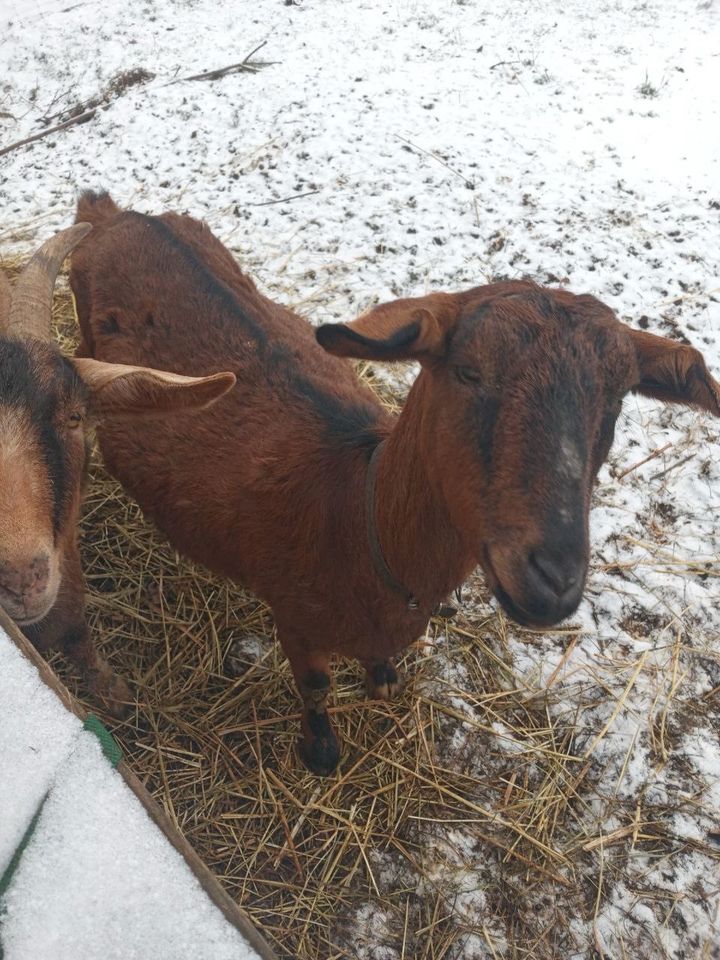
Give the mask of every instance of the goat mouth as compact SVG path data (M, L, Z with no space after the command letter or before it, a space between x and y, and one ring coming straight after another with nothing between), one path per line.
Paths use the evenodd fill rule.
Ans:
M546 628L552 626L558 622L558 617L552 617L544 618L536 614L532 614L517 603L503 588L498 581L493 589L493 593L505 612L517 623L521 626L532 628Z
M13 603L5 596L0 599L0 604L10 618L14 621L16 625L22 628L34 625L46 618L54 606L55 601L55 597L51 597L40 607L36 607L33 611L29 612L23 607Z
M12 618L16 624L21 627L31 626L43 620L48 614L50 607L39 614L27 617L12 616Z

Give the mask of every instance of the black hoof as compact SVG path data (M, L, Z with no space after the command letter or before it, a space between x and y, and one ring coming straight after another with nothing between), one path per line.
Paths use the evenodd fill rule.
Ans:
M340 750L326 710L319 712L312 710L308 710L304 717L303 731L305 735L300 744L300 755L306 767L312 772L321 776L327 776L335 770L340 760Z
M334 772L338 765L340 758L340 749L337 741L334 736L330 738L316 738L312 740L302 739L299 745L299 752L302 762L309 771L319 776L329 776Z
M388 701L394 699L400 691L401 683L399 675L393 663L389 660L373 664L367 671L366 678L366 690L369 698Z

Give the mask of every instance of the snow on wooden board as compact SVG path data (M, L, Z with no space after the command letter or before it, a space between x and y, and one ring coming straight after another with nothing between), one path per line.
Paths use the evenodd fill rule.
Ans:
M4 871L34 815L52 784L57 771L66 759L82 729L82 722L65 708L0 628L0 776L0 876Z
M99 958L174 960L181 957L212 960L248 960L259 957L207 896L185 862L150 819L141 804L103 754L98 737L84 729L81 721L66 709L6 634L0 629L0 877L47 793L41 813L0 906L0 944L6 960L95 960Z

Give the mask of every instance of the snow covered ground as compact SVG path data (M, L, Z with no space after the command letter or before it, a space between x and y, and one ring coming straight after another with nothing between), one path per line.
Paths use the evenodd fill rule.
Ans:
M520 276L594 293L632 325L693 342L720 374L720 5L713 0L0 0L0 149L70 117L78 105L98 107L89 121L0 156L1 253L25 248L70 221L77 191L108 187L117 201L152 213L173 207L205 218L265 290L314 319L350 318L375 300ZM469 935L453 942L451 957L555 956L682 959L718 957L718 823L720 819L720 422L628 397L609 464L603 467L592 513L593 560L585 603L572 622L583 630L542 636L504 626L488 635L488 646L525 691L545 697L549 730L567 730L562 748L575 759L554 796L568 795L554 839L574 865L557 863L581 896L534 887L528 900L515 899L516 918L490 894L499 869L468 825L439 826L424 850L424 888L408 866L402 880L427 893L428 875ZM527 790L544 789L533 739L525 741L485 714L483 733L474 728L479 693L456 654L457 637L437 646L435 696L469 721L448 733L451 761L527 772ZM403 955L402 936L369 898L354 919L365 956L393 960ZM256 73L238 73L211 81L181 79L240 61L265 40L253 60L271 62ZM490 612L480 584L473 584L464 616L479 624ZM412 370L377 371L394 389L405 389ZM512 939L535 912L536 945ZM512 805L513 786L483 802ZM543 932L554 923L561 929L553 949ZM397 873L377 869L378 883L398 881ZM467 753L480 736L486 753Z

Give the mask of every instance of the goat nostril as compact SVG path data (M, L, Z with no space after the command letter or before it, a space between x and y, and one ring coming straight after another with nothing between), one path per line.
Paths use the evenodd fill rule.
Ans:
M29 573L30 589L36 591L44 590L49 580L50 569L49 558L47 555L41 555L34 558L31 563Z
M529 563L532 569L546 587L551 588L555 593L557 589L555 579L552 575L552 571L549 567L547 560L537 550L529 556Z
M568 576L563 569L563 564L541 549L531 552L529 559L529 565L545 587L549 588L556 596L560 597L577 584L578 580L576 576Z

